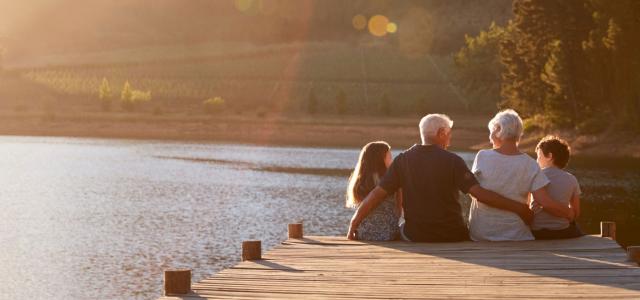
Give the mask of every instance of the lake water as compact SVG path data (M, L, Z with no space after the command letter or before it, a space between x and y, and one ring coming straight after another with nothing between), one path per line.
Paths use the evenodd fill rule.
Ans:
M0 137L0 294L0 299L95 299L152 299L160 295L163 268L189 268L193 270L193 280L197 281L239 261L241 240L261 239L266 250L286 239L286 224L304 220L306 235L344 235L352 212L343 205L348 171L356 163L358 149L322 149L186 143L181 142L29 137ZM625 243L640 243L637 236L639 212L640 175L635 167L624 163L614 168L604 168L598 163L574 170L582 184L585 197L580 223L586 231L596 232L598 222L606 218L618 222L619 234ZM470 164L474 153L460 153Z

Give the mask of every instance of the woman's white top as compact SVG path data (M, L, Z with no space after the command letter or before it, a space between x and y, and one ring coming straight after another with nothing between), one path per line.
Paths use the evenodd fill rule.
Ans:
M537 190L547 185L549 181L541 170L536 161L526 154L512 155L505 155L493 150L482 150L477 153L472 169L481 187L495 192L507 198L526 204L529 193ZM528 226L515 213L491 207L472 198L469 216L469 229L471 239L475 241L512 241L535 240Z

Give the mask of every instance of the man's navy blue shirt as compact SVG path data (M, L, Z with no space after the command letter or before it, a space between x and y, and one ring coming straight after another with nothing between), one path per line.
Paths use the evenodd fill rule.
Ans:
M389 195L395 193L398 189L402 189L405 224L403 233L411 240L417 242L437 242L460 241L469 239L467 226L462 217L459 199L459 192L468 193L470 188L478 183L462 158L455 154L434 145L415 145L396 157L379 184Z

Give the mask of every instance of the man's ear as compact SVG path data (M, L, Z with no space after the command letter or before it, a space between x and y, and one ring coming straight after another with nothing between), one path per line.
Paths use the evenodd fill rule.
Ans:
M437 136L440 138L446 136L446 129L444 128L439 128L437 132Z

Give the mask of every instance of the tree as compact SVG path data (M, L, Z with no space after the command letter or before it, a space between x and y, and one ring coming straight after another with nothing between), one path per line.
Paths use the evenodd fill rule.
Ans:
M640 36L636 32L640 25L640 2L632 0L606 1L599 0L586 1L594 24L584 45L590 82L585 88L585 93L588 97L589 108L598 115L607 115L614 123L629 125L635 129L640 130L640 78L640 54L637 50L640 46Z
M504 67L500 62L500 55L499 51L500 45L509 27L506 28L499 26L492 22L488 30L480 32L477 36L473 37L465 35L465 46L458 51L454 56L456 85L461 88L464 95L467 100L467 109L480 110L495 109L497 101L500 97L501 73L502 75Z
M560 40L555 40L550 45L550 54L541 75L541 80L551 86L549 93L545 98L544 103L544 108L549 121L553 124L563 127L575 124L577 109L574 96L572 90L569 71L567 64L568 60Z
M131 95L131 102L135 105L142 103L151 101L152 97L151 91L132 90Z
M581 109L579 102L582 96L579 92L585 84L585 74L584 67L586 63L582 50L583 41L587 38L590 24L589 13L585 8L584 0L515 0L513 5L514 9L514 18L509 22L510 29L506 34L500 45L501 62L504 66L501 91L502 99L500 106L513 108L528 117L538 114L548 114L556 116L549 121L554 125L574 125ZM552 108L557 111L549 112Z
M343 115L346 114L347 110L347 98L346 93L341 88L336 96L336 110L339 115Z
M225 106L225 100L221 97L213 97L215 98L210 98L205 100L203 103L203 107L205 111L205 113L210 114L215 114L223 111Z
M104 77L99 87L99 97L101 104L102 110L105 111L109 111L111 108L112 94L110 86L108 80Z
M127 111L131 111L134 109L134 105L132 99L133 94L132 89L130 83L126 81L121 92L121 98L120 96L121 104L122 108Z

